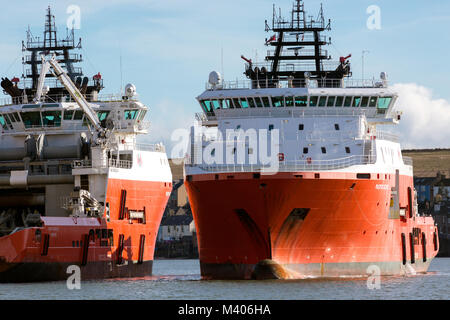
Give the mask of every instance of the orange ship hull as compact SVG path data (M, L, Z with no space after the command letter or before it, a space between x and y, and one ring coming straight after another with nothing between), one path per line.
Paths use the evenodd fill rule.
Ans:
M407 191L413 184L412 177L400 176L400 208L404 208L406 217L390 217L391 198L390 191L395 184L395 175L374 174L368 179L358 179L354 173L324 173L301 172L296 173L279 173L275 175L262 175L251 173L211 174L186 176L186 185L196 225L202 276L206 278L219 279L282 278L355 276L368 275L367 268L372 265L378 266L382 275L393 275L411 272L426 272L431 261L438 251L438 242L432 217L410 217L410 208Z
M48 217L42 217L43 227L25 228L14 233L0 238L0 282L19 282L63 280L68 278L67 267L71 265L78 265L81 270L81 279L91 279L121 277L138 277L151 275L155 243L160 222L172 187L171 183L127 180L108 179L106 201L109 205L109 222L105 214L102 218ZM137 210L144 213L144 219L132 219L125 213L129 210ZM122 190L126 190L126 199L121 199ZM124 208L124 216L120 217L121 203Z

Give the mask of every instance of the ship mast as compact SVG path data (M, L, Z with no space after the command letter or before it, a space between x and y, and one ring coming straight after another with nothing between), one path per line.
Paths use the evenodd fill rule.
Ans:
M28 29L26 43L22 40L22 50L25 54L22 62L25 67L23 89L28 98L22 97L22 90L14 90L13 86L8 78L3 79L2 84L3 89L17 102L30 100L35 94L38 86L38 82L42 65L41 55L49 57L55 55L58 61L63 67L71 79L75 82L81 93L87 96L98 93L103 87L103 83L100 74L96 75L91 79L84 76L81 68L73 65L83 61L81 54L72 54L71 51L77 49L81 49L81 38L75 43L74 29L68 30L66 38L58 40L55 22L55 17L52 13L49 6L46 13L44 35L43 40L32 35L30 29ZM46 83L49 87L49 91L47 95L61 98L69 94L64 86L62 86L52 73L46 74Z
M307 17L303 1L296 0L292 7L290 21L284 18L274 10L271 27L266 20L265 25L266 32L275 33L272 37L266 40L266 46L275 48L268 51L265 64L247 64L245 73L253 82L255 87L277 87L280 81L290 81L293 87L304 87L307 79L319 80L319 86L325 87L330 85L330 80L338 80L350 74L350 67L346 60L342 63L333 66L333 62L325 63L332 58L325 49L321 47L331 43L320 33L331 30L331 19L326 24L322 4L315 20L312 16Z

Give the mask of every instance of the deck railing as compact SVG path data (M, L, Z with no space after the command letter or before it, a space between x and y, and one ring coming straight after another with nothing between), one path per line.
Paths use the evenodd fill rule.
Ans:
M138 101L137 95L131 98L118 94L86 94L85 97L87 101L95 103L96 102L115 102L134 101ZM13 98L11 97L6 97L0 98L0 107L4 106L20 104L31 104L35 96L27 96L25 100L23 96ZM42 97L42 103L61 103L76 102L68 93L63 95L47 95Z
M131 169L133 164L133 162L128 160L106 159L103 161L98 165L95 167L100 168L106 168L110 167L114 168ZM93 168L92 160L74 160L72 163L72 168L75 169L80 169Z
M143 151L158 152L165 153L165 146L161 144L152 144L132 143L124 143L126 144L121 144L121 150L129 151L132 150Z
M344 158L327 160L317 160L309 159L303 160L281 161L272 165L250 164L209 164L211 165L203 164L192 164L186 163L186 167L197 167L205 171L224 172L261 172L274 170L278 172L293 172L325 170L336 170L346 168L351 166L373 164L376 162L376 156L366 155L368 156L360 155L356 155Z
M246 80L224 81L216 85L206 83L206 90L226 90L249 89L280 88L380 88L387 87L387 81L384 81L372 79L354 79L350 78L336 79L307 79L303 78L299 79L291 78L293 79L287 79L273 80L261 78L257 80ZM294 69L294 64L291 68Z

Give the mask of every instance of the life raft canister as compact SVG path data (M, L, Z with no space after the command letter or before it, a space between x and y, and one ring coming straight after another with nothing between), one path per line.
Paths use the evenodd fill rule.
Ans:
M280 162L284 161L284 153L279 153L278 156L278 158Z

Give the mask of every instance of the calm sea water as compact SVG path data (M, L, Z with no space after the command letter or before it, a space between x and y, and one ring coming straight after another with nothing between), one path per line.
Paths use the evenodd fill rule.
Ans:
M81 289L68 290L66 281L40 283L18 284L0 284L0 299L28 299L37 300L64 299L73 300L96 299L109 300L113 299L154 300L211 300L252 300L256 299L271 300L342 299L450 299L450 258L435 258L432 263L428 274L422 275L394 277L381 277L381 289L367 289L367 279L349 279L327 280L312 279L304 280L235 281L209 281L201 280L198 260L155 260L154 265L154 276L146 278L128 279L118 279L95 281L81 281Z

